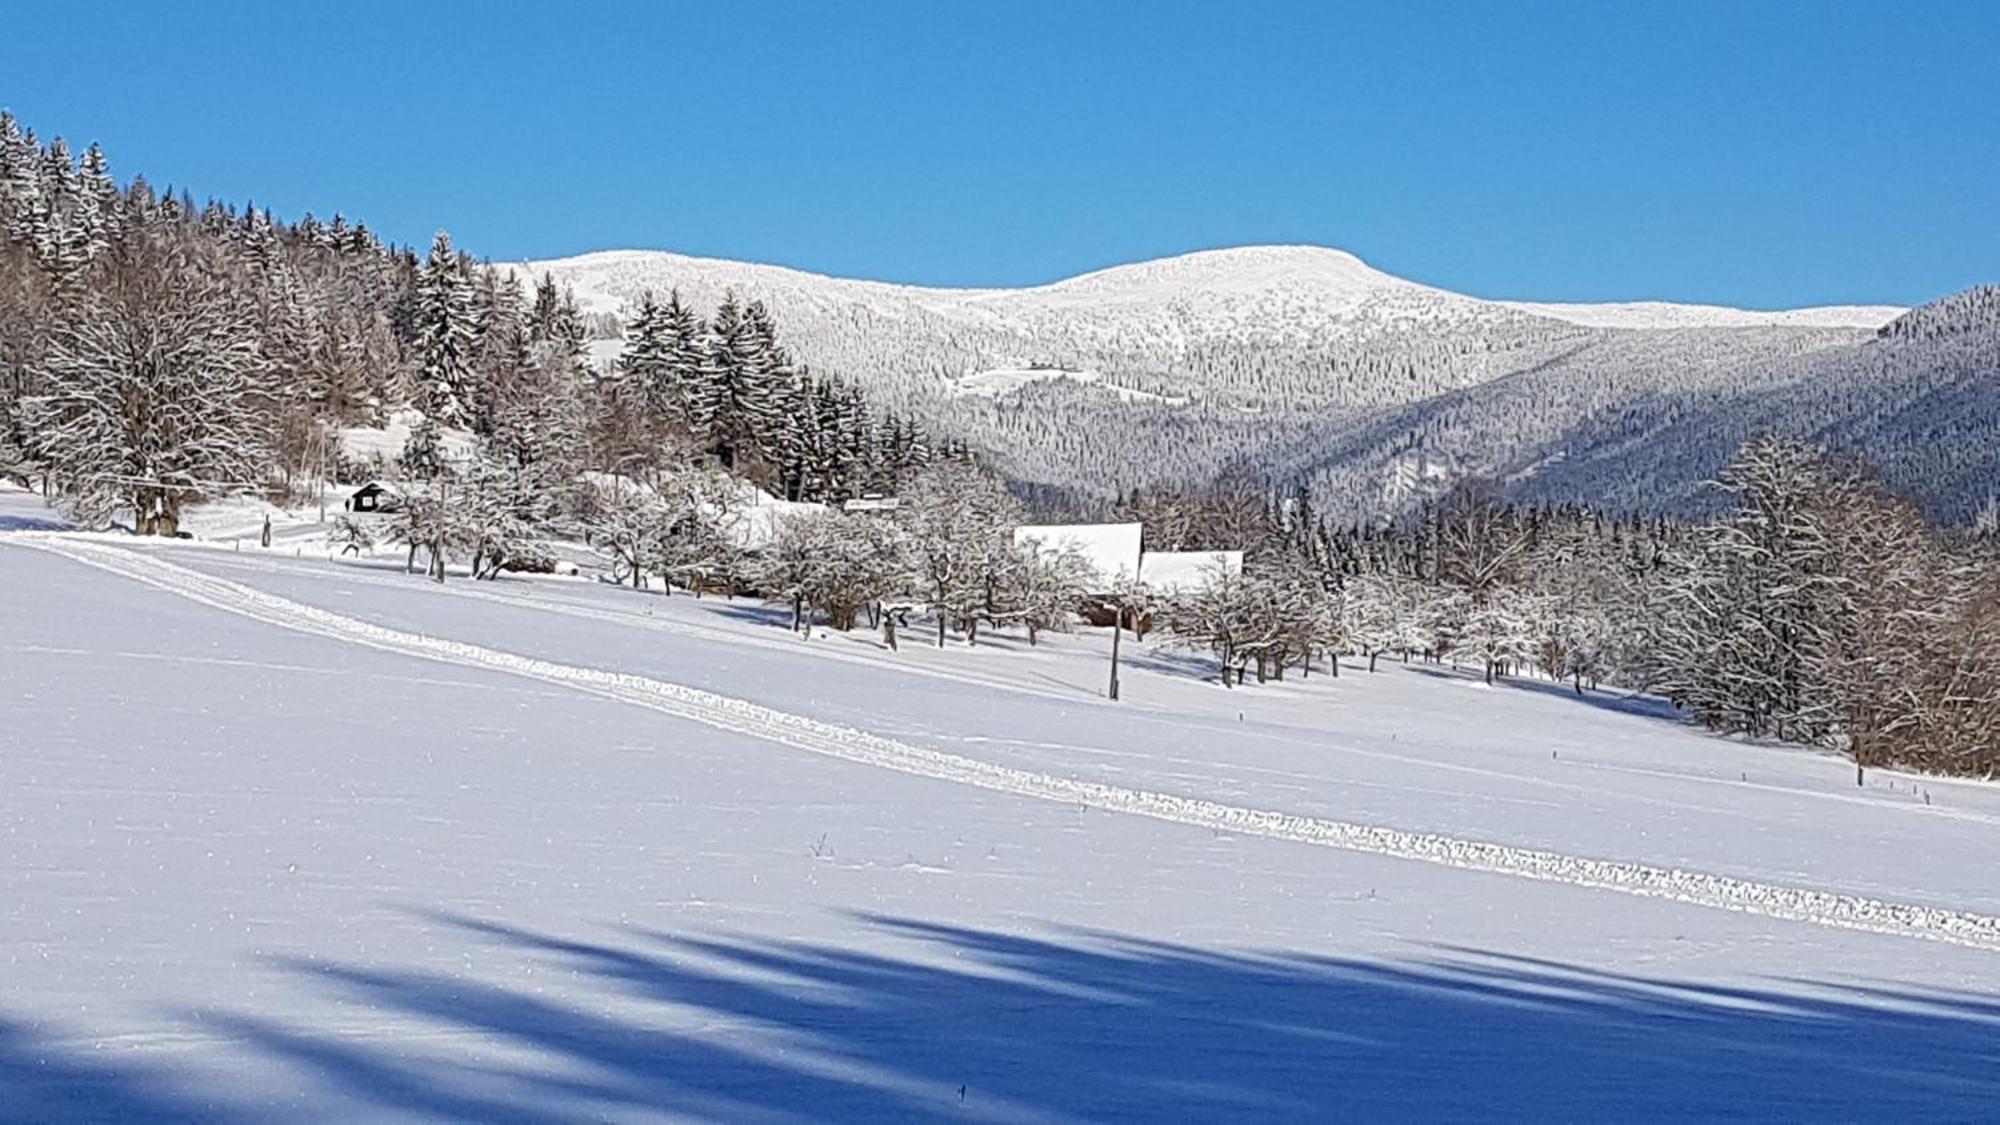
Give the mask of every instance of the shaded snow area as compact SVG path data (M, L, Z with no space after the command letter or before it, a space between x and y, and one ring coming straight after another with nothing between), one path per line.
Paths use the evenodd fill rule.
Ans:
M1106 633L887 652L866 634L794 636L764 606L538 578L434 586L385 566L26 530L0 545L0 1109L0 1120L1252 1119L1980 1118L2000 1094L2000 886L1990 877L2000 789L1854 770L1832 756L1708 739L1653 700L1519 683L1489 689L1447 668L1392 667L1225 692L1202 660L1127 638L1121 704L1102 700Z

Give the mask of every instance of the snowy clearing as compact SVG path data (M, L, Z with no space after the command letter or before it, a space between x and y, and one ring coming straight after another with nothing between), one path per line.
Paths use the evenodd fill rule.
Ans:
M162 561L82 542L39 540L32 544L198 602L277 626L469 667L505 672L567 686L721 729L848 761L1000 792L1211 828L1647 896L1879 933L1936 939L2000 951L2000 918L1627 863L1616 863L1376 826L1344 823L1052 776L937 752L692 688L633 675L562 665L454 641L385 629L251 589Z
M889 653L862 635L794 639L761 607L544 579L436 586L379 566L96 537L33 535L0 538L0 684L19 705L0 738L0 944L11 968L0 996L0 1082L10 1117L554 1119L968 1117L977 1119L1763 1115L1976 1116L1992 1103L1994 893L1985 877L2000 797L1989 785L1853 773L1820 755L1706 739L1630 700L1519 686L1484 691L1444 669L1401 669L1224 692L1183 654L1130 645L1126 705L1101 700L1102 634Z

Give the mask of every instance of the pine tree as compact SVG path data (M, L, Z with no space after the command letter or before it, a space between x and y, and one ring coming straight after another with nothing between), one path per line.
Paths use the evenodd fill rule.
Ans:
M694 428L693 404L704 371L706 326L695 312L681 301L679 291L670 291L667 303L662 308L662 320L668 356L668 380L662 403L683 426Z
M546 343L556 339L561 297L552 275L546 272L536 284L535 296L529 319L530 338L536 343Z
M81 163L81 197L85 204L81 213L86 217L88 241L93 259L101 255L109 244L122 236L124 225L123 209L116 182L110 175L108 161L99 145L94 143L86 150Z
M789 465L795 478L800 455L798 434L801 416L807 407L801 380L788 352L779 342L776 325L763 302L754 299L744 309L743 351L740 357L749 435L758 460L770 470L783 473Z
M755 391L749 387L750 369L744 359L750 348L741 305L733 292L726 296L709 325L702 384L695 400L694 414L702 423L701 435L708 449L724 467L733 470L746 463L754 445L752 416L761 408Z
M664 311L648 289L644 294L627 327L624 349L614 368L615 378L630 389L622 398L633 406L663 417L676 413L679 396L671 341Z
M418 384L415 404L427 419L439 426L466 426L471 422L473 391L472 351L474 326L470 287L447 233L440 231L417 278L415 319L417 340Z

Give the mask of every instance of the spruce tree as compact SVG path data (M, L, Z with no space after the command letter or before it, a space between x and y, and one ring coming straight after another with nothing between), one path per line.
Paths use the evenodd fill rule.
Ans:
M725 468L735 470L745 465L754 449L753 414L762 407L750 385L752 367L748 360L751 346L742 308L733 292L727 294L709 325L703 377L694 412L703 425L702 436L707 448Z
M440 230L417 278L415 319L417 340L418 384L415 405L427 419L439 426L464 426L471 422L473 318L470 287L447 233Z

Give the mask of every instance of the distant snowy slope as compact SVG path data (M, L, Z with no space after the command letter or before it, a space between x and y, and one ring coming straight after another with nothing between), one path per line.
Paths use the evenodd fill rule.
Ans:
M1908 311L1898 306L1853 305L1826 306L1774 311L1747 310L1721 306L1651 302L1565 304L1561 303L1502 302L1521 311L1593 327L1615 329L1656 329L1706 327L1729 328L1766 327L1879 328Z

